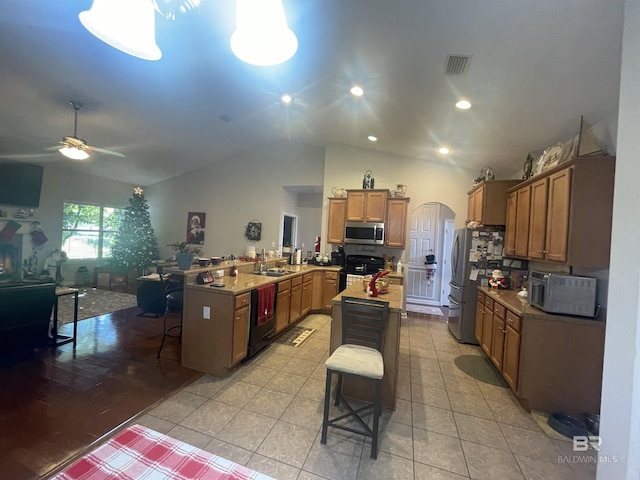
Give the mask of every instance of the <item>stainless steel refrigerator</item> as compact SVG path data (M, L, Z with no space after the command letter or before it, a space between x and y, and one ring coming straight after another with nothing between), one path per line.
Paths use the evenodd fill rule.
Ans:
M475 323L477 292L477 285L486 285L493 269L501 267L504 242L504 230L500 228L490 228L479 230L465 229L455 230L453 238L450 264L452 269L450 284L448 325L451 332L460 343L478 344L475 337Z

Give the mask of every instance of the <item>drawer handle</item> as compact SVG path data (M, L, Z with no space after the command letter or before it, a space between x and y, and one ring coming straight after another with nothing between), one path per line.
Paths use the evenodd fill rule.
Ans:
M240 316L237 316L236 319L237 320L239 321L240 320Z
M513 319L509 318L507 320L508 323L513 324Z

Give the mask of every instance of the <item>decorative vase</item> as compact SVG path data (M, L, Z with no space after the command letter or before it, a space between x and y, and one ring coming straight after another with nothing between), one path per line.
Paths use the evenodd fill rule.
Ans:
M404 197L406 193L407 186L403 184L397 184L394 194L395 197Z
M180 270L189 270L193 262L194 256L193 254L185 253L178 253L174 256L176 257L176 261Z

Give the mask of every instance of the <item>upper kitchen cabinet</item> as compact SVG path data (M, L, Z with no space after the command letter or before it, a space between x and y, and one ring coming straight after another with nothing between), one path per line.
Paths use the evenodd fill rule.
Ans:
M516 191L512 191L508 194L507 207L507 216L505 246L505 254L508 256L522 257L526 258L528 253L529 221L531 198L531 184L517 189Z
M408 206L410 198L389 198L387 205L387 209L385 225L385 246L395 248L405 248L406 237L407 219Z
M377 222L381 223L385 221L385 216L389 191L387 190L348 190L347 194L346 221Z
M519 250L513 255L537 260L582 267L606 268L609 263L610 243L615 165L615 157L584 157L571 160L537 176L512 190L522 195L522 202L518 204L516 214L516 224L521 225L528 219L528 243L526 256Z
M506 225L507 191L512 187L520 182L520 180L488 180L480 183L468 192L468 220L472 220L477 221L485 225Z
M345 223L347 204L347 198L329 198L328 221L327 242L331 244L344 244Z

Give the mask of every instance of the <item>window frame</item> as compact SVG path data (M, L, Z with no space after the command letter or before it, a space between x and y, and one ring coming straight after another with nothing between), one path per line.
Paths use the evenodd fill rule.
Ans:
M65 244L72 237L74 232L94 234L97 234L97 247L95 256L81 257L74 257L72 252L66 252L70 261L98 261L111 259L112 255L104 256L105 244L105 234L115 234L118 229L109 229L105 224L105 209L112 209L116 211L121 210L121 218L125 216L126 207L115 206L111 205L87 202L64 201L63 206L62 230L61 241L63 251ZM98 224L86 225L76 228L66 228L65 226L67 217L65 213L65 208L69 205L87 207L95 207L99 209L98 220ZM72 233L66 239L65 238L65 233Z

